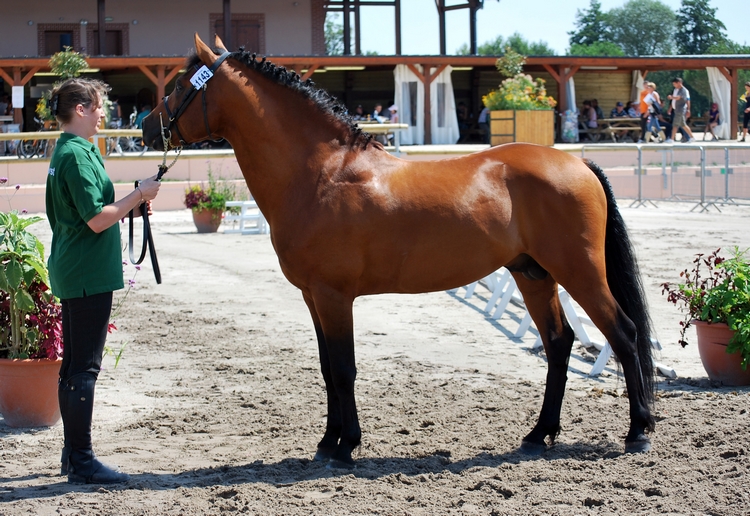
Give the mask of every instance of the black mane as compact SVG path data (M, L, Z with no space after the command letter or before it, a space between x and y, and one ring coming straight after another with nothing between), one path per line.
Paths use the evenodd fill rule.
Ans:
M233 52L229 56L271 80L296 92L313 102L323 113L333 116L347 127L351 135L350 144L365 147L373 141L373 136L359 128L348 113L347 108L325 90L317 88L311 78L303 82L298 74L283 67L278 66L269 61L264 57L257 61L256 54L245 51L241 46L239 51ZM196 53L188 57L187 70L201 63L200 59ZM221 54L222 50L214 50L214 53Z

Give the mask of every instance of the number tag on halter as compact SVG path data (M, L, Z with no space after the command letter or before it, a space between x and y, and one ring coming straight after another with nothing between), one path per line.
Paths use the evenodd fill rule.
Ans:
M214 74L209 70L207 66L204 65L191 77L190 82L192 83L196 90L201 88Z

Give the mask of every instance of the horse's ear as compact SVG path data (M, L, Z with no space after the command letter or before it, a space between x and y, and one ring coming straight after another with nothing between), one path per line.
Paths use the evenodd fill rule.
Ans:
M218 58L213 52L200 38L197 32L196 32L194 37L196 53L203 63L210 66Z
M227 51L226 47L221 39L218 34L215 34L215 40L214 47L217 49Z

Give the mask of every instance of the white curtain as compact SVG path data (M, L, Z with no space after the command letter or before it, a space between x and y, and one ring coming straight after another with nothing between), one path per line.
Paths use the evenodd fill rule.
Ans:
M400 131L400 143L403 145L424 144L424 85L415 74L411 71L407 65L400 64L394 69L395 89L394 100L400 111L399 122L409 124L410 128ZM422 73L422 65L416 65L417 69Z
M454 144L458 141L460 136L459 132L457 114L452 84L451 75L452 67L448 66L430 83L431 117L431 134L432 144ZM435 69L431 69L429 73L434 73Z
M572 76L568 79L567 90L567 97L566 97L568 109L575 113L579 112L578 111L576 103L576 98L575 83ZM570 69L566 68L564 72L565 74L569 73Z
M730 83L717 67L707 67L707 70L713 102L717 103L720 115L720 124L714 130L714 134L720 139L730 139L730 124L731 94L731 87Z

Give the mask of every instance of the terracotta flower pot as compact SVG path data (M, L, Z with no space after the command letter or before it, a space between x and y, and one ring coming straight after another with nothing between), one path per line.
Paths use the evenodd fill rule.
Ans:
M192 213L194 222L197 229L198 233L210 233L217 232L222 220L222 216L223 212L220 210L204 210L198 211L193 210Z
M746 371L741 368L741 356L739 352L731 354L726 354L726 348L734 333L725 323L710 324L705 322L695 320L691 322L696 328L698 346L700 357L708 376L711 380L718 381L727 386L737 386L750 385L750 366Z
M20 360L0 359L0 411L6 424L11 427L34 427L51 426L57 423L61 418L58 399L58 379L61 360L40 359Z

